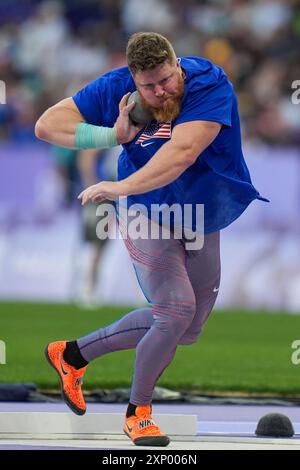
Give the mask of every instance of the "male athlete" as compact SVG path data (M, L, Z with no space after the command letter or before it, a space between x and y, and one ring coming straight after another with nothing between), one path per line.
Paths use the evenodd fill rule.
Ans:
M262 198L253 186L242 153L237 100L232 86L223 71L206 59L195 57L177 59L173 47L167 39L157 33L141 32L130 37L127 47L128 66L113 70L92 82L72 97L63 100L45 112L36 124L36 137L58 145L74 148L107 148L122 144L123 150L119 158L118 182L103 181L87 188L79 196L83 204L126 197L130 205L138 203L150 208L152 204L191 204L194 210L197 204L204 204L204 245L202 249L187 250L185 237L165 239L145 239L128 236L122 220L120 227L140 284L150 306L132 311L116 322L75 341L56 341L46 347L46 358L59 374L64 400L76 414L85 414L86 406L81 388L82 378L89 362L96 358L115 351L135 348L136 353L130 400L125 419L124 431L136 445L168 446L170 440L153 421L151 415L151 403L154 386L175 355L177 345L189 345L196 341L214 305L219 288L220 266L219 232L239 217L251 201ZM143 105L151 110L155 119L147 126L135 125L128 116L135 103L126 104L129 94L137 89L142 97Z

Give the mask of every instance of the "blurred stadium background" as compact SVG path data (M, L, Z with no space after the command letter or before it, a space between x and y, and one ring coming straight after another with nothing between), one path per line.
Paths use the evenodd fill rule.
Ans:
M300 4L295 0L263 0L259 1L231 0L74 0L58 1L18 0L0 0L0 79L7 89L0 106L0 338L6 344L6 360L0 360L0 382L33 382L42 387L58 386L43 359L43 346L49 340L78 337L115 319L133 306L144 302L126 252L121 240L110 240L105 244L98 266L97 290L87 299L86 282L93 255L92 246L82 237L82 214L76 197L85 180L81 166L82 156L56 148L36 140L33 125L44 110L108 70L125 65L125 47L128 36L135 31L152 30L166 35L172 42L178 55L199 55L207 57L225 69L238 91L245 155L255 185L262 195L270 199L270 204L255 202L237 222L222 233L222 280L216 313L210 321L199 344L179 350L176 359L160 382L168 387L215 391L234 391L297 394L300 386L299 370L291 363L292 342L300 337L300 207L300 105L292 102L293 82L300 79ZM94 372L87 378L87 387L129 385L133 356L131 351L106 357L92 365ZM116 151L101 156L102 172L113 175L116 162ZM119 371L120 360L125 366Z

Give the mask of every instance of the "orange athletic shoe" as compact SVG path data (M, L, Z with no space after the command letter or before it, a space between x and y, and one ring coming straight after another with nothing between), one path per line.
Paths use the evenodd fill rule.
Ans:
M59 376L61 382L62 396L65 402L75 414L82 415L86 412L86 404L82 393L81 386L83 382L82 377L86 369L86 367L77 370L66 362L63 358L63 353L66 347L66 341L57 341L47 345L45 349L45 354L46 358L52 367L55 369Z
M170 442L169 437L162 433L159 428L154 422L151 415L151 405L146 406L138 406L135 411L135 416L127 417L125 419L124 433L132 440L135 445L140 446L167 446Z

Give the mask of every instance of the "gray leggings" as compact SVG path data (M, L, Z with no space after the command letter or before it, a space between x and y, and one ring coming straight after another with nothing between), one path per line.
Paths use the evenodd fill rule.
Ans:
M178 345L189 345L196 341L214 305L218 291L220 279L220 260L219 231L205 236L203 249L196 251L187 251L182 241L174 239L166 240L133 240L129 239L124 240L134 266L141 287L151 307L134 310L112 324L101 328L77 340L81 352L84 358L89 361L108 353L115 351L136 348L134 372L132 384L130 402L136 405L146 405L151 403L153 391L156 383L163 372L173 359Z

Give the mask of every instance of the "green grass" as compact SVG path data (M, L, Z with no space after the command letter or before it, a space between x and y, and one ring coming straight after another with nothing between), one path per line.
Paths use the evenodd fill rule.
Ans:
M293 316L285 314L270 314L262 312L228 311L213 313L198 342L192 346L179 346L174 360L160 380L159 385L173 389L224 392L235 392L285 394L300 394L300 368L291 363L291 343L296 339L300 339L300 316ZM58 381L55 373L44 359L43 348L48 342L64 338L73 339L84 335L117 319L131 309L106 307L95 311L87 311L71 305L56 305L21 303L0 303L0 339L5 341L7 350L7 365L0 365L0 382L34 382L42 389L58 389ZM85 377L85 388L109 388L130 386L135 351L125 351L107 355L92 362Z

